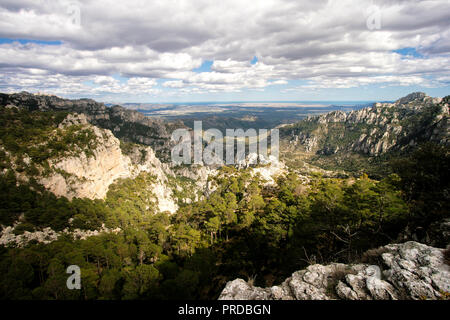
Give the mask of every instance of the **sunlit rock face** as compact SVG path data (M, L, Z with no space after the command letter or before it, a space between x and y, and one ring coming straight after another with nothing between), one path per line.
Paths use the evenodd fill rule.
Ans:
M278 177L287 173L287 169L284 163L280 161L275 157L271 155L267 157L262 157L264 156L258 155L259 163L263 166L258 166L251 169L251 173L254 177L254 175L259 175L263 181L264 185L274 185L277 177Z
M57 196L64 196L70 199L74 198L105 199L109 186L120 178L134 178L141 172L147 172L156 177L156 182L152 185L159 211L177 212L178 207L172 197L172 192L166 183L168 174L173 174L169 168L157 159L152 148L143 146L137 147L125 156L120 147L120 141L114 136L110 130L101 129L88 123L85 115L81 114L70 115L61 123L60 128L73 125L79 125L92 129L97 140L96 148L89 154L82 152L78 156L63 157L51 160L52 173L40 179L40 183Z
M103 223L99 230L82 230L77 228L71 231L67 228L59 232L54 230L49 227L44 228L41 230L36 230L32 232L26 231L22 234L16 235L14 231L18 224L14 224L16 225L4 227L0 232L0 246L11 247L17 247L19 248L27 246L31 242L35 242L44 244L48 244L56 240L63 235L68 235L77 240L84 240L90 237L106 233L117 233L121 232L121 228L109 229Z
M40 181L45 187L56 195L71 198L76 197L94 199L100 199L105 197L108 190L109 185L119 178L131 177L131 162L130 158L123 155L120 148L120 143L118 139L114 137L110 131L97 128L86 123L84 115L78 115L79 123L92 129L98 141L96 150L92 150L93 155L88 155L84 152L80 153L79 156L65 157L51 160L51 166L57 171L48 177L44 177ZM58 168L71 175L65 178L62 173L58 173ZM65 121L65 124L70 125L75 124L71 115L71 121Z
M280 285L267 288L254 287L242 279L238 279L228 282L218 300L325 300L334 299L357 300L424 299L440 299L444 292L450 292L450 267L444 261L443 249L436 248L416 242L411 241L400 244L392 244L368 251L365 256L370 260L377 261L382 265L374 264L356 264L348 265L336 263L326 265L314 264L303 270L295 272Z
M335 111L322 115L309 117L292 128L286 127L282 131L289 141L290 146L294 146L307 152L323 155L332 155L338 153L355 152L371 156L376 156L390 151L407 149L415 146L421 142L430 141L446 145L450 144L449 106L448 98L436 98L430 97L423 93L417 92L402 98L393 103L376 103L370 107L349 112Z

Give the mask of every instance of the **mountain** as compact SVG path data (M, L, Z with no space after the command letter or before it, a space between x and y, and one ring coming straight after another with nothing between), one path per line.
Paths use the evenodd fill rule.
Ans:
M108 107L91 100L72 100L21 93L0 96L0 299L210 299L249 296L272 298L416 298L419 294L432 299L445 298L445 293L439 296L436 276L443 276L448 264L448 251L442 249L448 244L449 206L448 98L440 99L413 94L394 103L378 104L362 110L346 113L336 112L314 117L282 129L282 159L267 158L254 165L250 162L258 156L254 153L235 166L176 165L164 161L162 150L170 150L169 134L179 124L146 119L143 115L118 106ZM360 171L377 167L377 161L388 155L402 161L381 177L341 174L338 161L350 157L359 161L353 165ZM82 290L67 290L66 267L78 264L82 273ZM318 169L331 158L339 168L326 171ZM160 144L159 154L149 145L134 142L142 139ZM365 251L381 247L372 252L372 260L364 261ZM230 281L237 278L252 279L256 288L242 280ZM373 277L373 271L384 271L380 277ZM386 145L382 129L390 142Z
M85 114L89 122L98 127L111 130L115 136L126 141L133 142L150 146L164 159L168 159L170 152L170 133L177 128L184 127L182 121L169 122L159 119L146 117L142 113L116 105L109 107L102 103L89 99L70 100L50 95L37 95L26 92L6 94L0 92L0 106L16 106L31 111L58 111L82 113Z
M417 92L402 98L393 103L375 103L373 106L349 112L335 111L325 114L308 118L295 124L281 128L280 133L287 161L300 158L328 169L346 169L351 171L357 167L361 167L361 161L372 161L376 165L376 160L389 158L390 156L408 153L418 145L425 142L433 142L444 145L450 145L449 103L450 96L443 98L431 98L423 93Z
M168 176L175 175L166 164L162 164L156 157L152 148L147 146L121 142L108 130L91 125L84 114L70 113L60 122L56 121L53 125L48 121L40 134L27 128L25 122L31 123L36 131L40 117L35 113L19 113L11 108L2 111L3 129L4 133L0 147L2 154L2 167L14 173L19 183L27 183L31 180L39 184L57 196L62 196L68 198L104 199L111 184L120 179L134 179L142 173L148 173L155 177L155 181L149 186L154 194L154 201L157 205L159 211L168 211L173 214L178 208L172 196L172 192L168 185ZM22 138L11 141L12 133L5 119L14 125L16 130L21 130Z

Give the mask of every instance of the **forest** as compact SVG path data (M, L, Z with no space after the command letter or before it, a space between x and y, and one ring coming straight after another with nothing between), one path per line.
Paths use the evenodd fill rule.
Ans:
M425 144L408 157L391 161L392 173L380 180L372 180L365 174L355 178L326 178L318 174L312 175L308 181L301 181L294 171L278 180L276 186L264 186L259 177L251 175L248 169L239 171L233 167L223 167L212 182L217 187L213 193L197 202L182 205L175 215L157 213L148 186L154 177L144 172L135 179L122 179L111 186L105 200L72 199L59 198L33 184L18 184L12 171L0 177L0 223L5 226L20 219L16 233L47 227L59 230L66 228L97 229L104 223L109 228L121 228L119 233L106 233L78 241L65 234L49 244L31 243L22 248L0 246L0 299L215 299L227 281L239 276L259 286L268 286L276 284L296 270L313 263L343 262L352 263L364 258L363 253L368 249L396 241L397 235L407 227L420 226L424 229L449 215L449 148L432 144ZM81 266L82 290L67 290L65 269L72 264Z

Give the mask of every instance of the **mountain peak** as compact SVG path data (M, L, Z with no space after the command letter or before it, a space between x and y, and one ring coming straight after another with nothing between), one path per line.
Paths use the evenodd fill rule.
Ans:
M397 100L396 103L399 104L405 104L409 103L413 101L422 101L427 97L428 97L425 93L421 92L416 92L409 94L406 96Z

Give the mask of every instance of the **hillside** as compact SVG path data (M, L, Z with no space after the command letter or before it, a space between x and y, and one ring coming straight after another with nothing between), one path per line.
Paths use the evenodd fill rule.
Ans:
M269 287L282 282L296 270L339 264L361 265L349 273L364 279L367 267L362 261L367 250L391 244L396 245L412 240L432 246L438 249L424 248L424 258L449 244L449 157L447 131L434 130L447 123L448 101L416 95L381 108L379 120L377 106L349 113L333 113L309 119L286 129L287 133L296 131L297 136L317 137L317 143L306 151L305 143L290 144L292 155L302 151L305 161L328 158L322 149L335 143L343 147L334 154L353 153L371 160L394 151L405 152L400 162L391 166L392 173L376 179L367 175L341 176L332 171L326 174L306 162L298 166L273 160L255 165L225 166L214 168L203 166L176 166L163 162L152 147L119 139L122 131L106 129L115 125L122 127L140 122L140 117L116 107L109 109L90 100L70 100L25 94L2 95L9 102L0 108L0 299L216 299L231 279L245 278L259 287ZM388 127L387 118L392 123L400 122L406 143L398 142L374 155L354 148L353 134L358 140L362 131L353 132L356 126ZM73 291L66 289L66 267L73 264L80 266L83 275L81 291ZM151 121L147 124L161 130L165 142L170 125L162 121L161 128ZM342 288L352 299L351 283L341 277ZM336 139L331 128L338 128L344 140ZM95 112L103 117L104 125L96 124ZM114 110L122 110L124 114L111 120ZM303 140L286 134L283 141ZM416 138L417 146L411 146L408 138ZM432 291L428 298L443 298ZM298 129L312 125L316 130ZM404 110L404 116L395 115L399 110ZM424 265L418 264L412 269L419 269ZM410 293L405 298L417 298ZM370 160L364 164L372 168ZM421 122L423 130L417 131Z
M413 93L392 103L376 103L370 107L345 113L340 111L331 112L323 115L310 117L293 125L287 126L280 129L285 159L289 163L301 159L326 169L337 170L344 170L360 174L365 169L370 172L374 172L372 167L381 168L389 158L407 154L420 144L426 142L433 142L444 145L450 145L449 103L450 97L441 98L432 98L422 93Z
M170 155L170 135L173 130L179 127L184 127L183 123L179 121L173 122L166 122L162 120L146 117L142 114L133 110L129 110L117 105L108 107L103 104L90 99L82 99L76 100L64 99L56 96L40 95L36 95L25 92L9 94L0 93L0 106L16 106L24 109L28 111L50 111L84 113L91 124L112 131L116 137L127 141L151 146L161 157L167 159Z
M172 192L167 185L167 175L173 175L169 168L158 160L150 147L134 145L129 145L126 155L121 148L121 142L108 130L99 128L88 123L86 116L83 114L39 113L9 107L0 109L2 129L2 135L0 139L1 161L1 167L5 170L11 170L19 182L27 183L31 180L37 183L57 196L63 196L69 199L75 198L104 199L110 185L119 179L134 178L142 172L146 172L156 177L157 183L152 186L161 212L167 210L173 214L176 210L176 205L172 197ZM45 122L44 118L50 118L53 122Z

